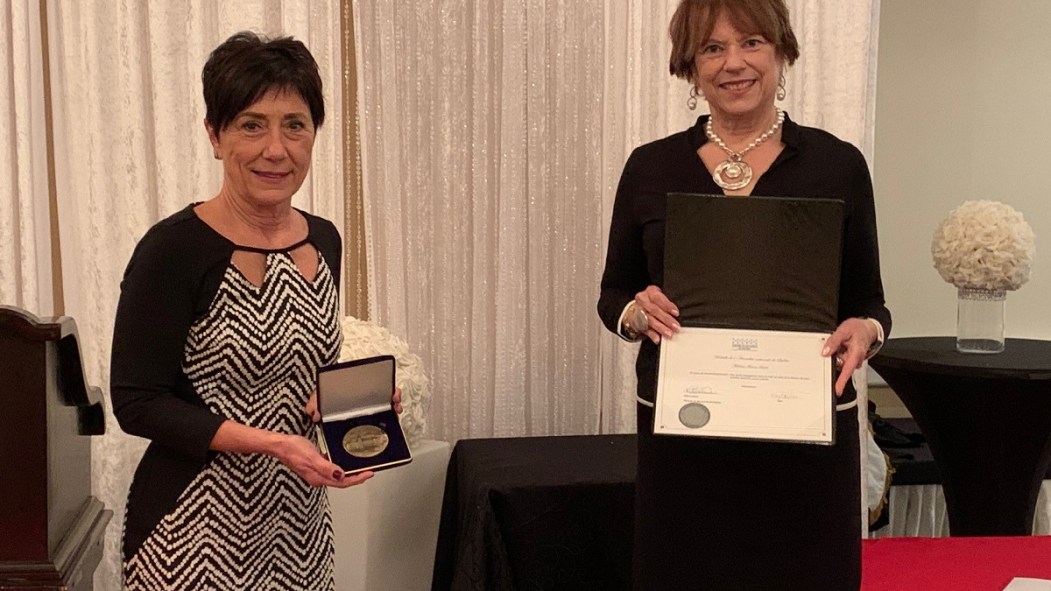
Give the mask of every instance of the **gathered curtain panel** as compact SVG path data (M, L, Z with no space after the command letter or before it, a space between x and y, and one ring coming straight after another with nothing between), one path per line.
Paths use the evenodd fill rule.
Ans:
M349 263L346 308L392 329L423 359L434 393L427 420L432 438L622 432L634 430L634 347L603 331L594 309L619 171L633 147L687 127L699 113L685 109L689 86L667 75L667 25L677 0L483 0L404 3L367 0L180 0L146 3L136 0L10 1L0 23L0 63L9 74L0 84L0 99L13 108L1 122L0 162L9 164L9 174L0 176L0 301L49 315L56 305L77 320L88 380L108 391L109 349L121 275L137 239L157 220L216 193L222 176L203 129L200 71L210 49L237 30L292 34L306 43L320 62L329 114L314 149L312 172L294 205L343 224ZM825 3L815 0L788 0L804 57L788 72L788 98L783 105L797 121L831 130L871 156L878 0ZM114 512L94 586L108 590L120 587L119 539L128 484L146 442L123 434L108 414L108 434L93 441L94 493ZM52 132L48 138L43 98L45 83L50 84ZM64 297L52 304L54 284L61 284ZM46 166L50 140L55 164Z
M668 75L668 24L678 0L581 0L573 3L538 0L479 0L475 2L396 3L355 0L365 219L368 237L370 307L375 320L406 338L428 366L436 395L429 415L434 437L445 439L633 431L635 411L634 347L603 330L594 310L619 172L633 147L688 127L705 106L687 110L688 85ZM782 106L801 124L823 127L872 155L878 0L831 3L814 0L788 0L803 57L786 73L788 95Z
M39 316L51 316L54 312L50 211L50 196L47 158L46 105L40 4L35 0L9 0L0 23L0 68L5 74L0 81L0 103L6 106L6 117L0 117L0 163L6 167L0 177L0 254L0 304L19 307Z

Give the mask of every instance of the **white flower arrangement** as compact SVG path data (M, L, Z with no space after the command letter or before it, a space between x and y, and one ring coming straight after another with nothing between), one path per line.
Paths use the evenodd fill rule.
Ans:
M1003 203L989 200L965 201L951 212L934 233L931 248L935 268L943 279L959 288L995 290L1016 290L1028 281L1035 252L1035 237L1032 229L1020 212Z
M393 355L395 359L395 383L401 390L403 411L399 418L410 448L415 448L423 436L426 426L425 409L431 396L429 380L424 371L420 357L410 352L405 341L391 333L388 329L375 323L347 316L342 323L343 342L340 354L340 361L347 361L382 355Z

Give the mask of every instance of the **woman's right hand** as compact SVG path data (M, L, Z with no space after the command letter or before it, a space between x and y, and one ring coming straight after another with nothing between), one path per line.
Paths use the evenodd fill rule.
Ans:
M307 438L297 435L288 435L283 437L274 450L275 457L309 484L316 487L325 486L337 488L346 488L360 484L371 478L375 473L368 471L352 475L345 475L342 468L325 458L315 446Z
M248 426L232 420L226 420L218 428L209 446L210 450L233 453L260 453L273 456L312 486L326 486L345 488L362 483L373 476L373 472L364 472L350 476L345 476L343 469L326 458L311 441L302 436L276 432Z
M662 337L670 338L680 330L681 326L677 319L679 315L679 309L666 296L659 286L650 285L645 289L637 293L634 300L635 307L645 312L648 322L647 330L638 332L646 335L655 344L659 344ZM636 330L641 328L632 324Z
M314 390L308 400L304 408L304 413L308 415L314 423L320 422L321 418L317 403L317 392Z

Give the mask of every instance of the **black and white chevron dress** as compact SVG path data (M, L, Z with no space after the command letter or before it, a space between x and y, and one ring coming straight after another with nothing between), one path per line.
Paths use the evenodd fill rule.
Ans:
M204 463L174 498L174 504L159 511L135 493L137 485L154 485L165 478L144 460L136 474L129 501L129 518L141 523L143 514L158 513L159 519L129 554L130 523L126 525L124 576L127 590L331 590L333 586L333 535L325 489L312 487L270 455L209 452ZM261 252L266 258L265 278L259 287L251 283L228 261L207 311L192 322L185 339L181 369L189 388L211 414L265 430L314 437L314 431L302 408L315 387L317 367L336 361L341 343L336 285L333 274L320 253L318 273L312 282L302 276L290 254L290 250Z

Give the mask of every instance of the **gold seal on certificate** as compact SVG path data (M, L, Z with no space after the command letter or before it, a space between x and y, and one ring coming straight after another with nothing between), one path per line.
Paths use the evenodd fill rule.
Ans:
M389 440L388 434L378 426L372 425L362 425L350 429L344 436L342 441L344 450L353 456L366 458L376 456L383 452L388 446Z
M680 409L678 415L680 423L689 428L700 428L707 424L711 418L711 414L707 406L703 404L695 402L684 404Z

